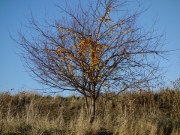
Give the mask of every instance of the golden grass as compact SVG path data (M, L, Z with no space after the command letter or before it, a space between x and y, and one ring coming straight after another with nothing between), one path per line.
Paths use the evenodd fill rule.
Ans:
M97 102L96 115L95 121L91 124L89 122L90 117L86 113L83 97L78 97L72 96L64 98L60 96L53 97L49 96L42 96L34 93L22 92L15 95L10 95L8 92L0 94L0 133L9 135L11 134L18 135L22 134L33 135L79 135L90 135L94 134L103 135L180 135L180 90L173 90L165 89L167 90L162 90L156 93L152 93L151 91L137 91L125 92L111 100L108 100L101 97L99 99ZM111 95L110 93L107 95Z

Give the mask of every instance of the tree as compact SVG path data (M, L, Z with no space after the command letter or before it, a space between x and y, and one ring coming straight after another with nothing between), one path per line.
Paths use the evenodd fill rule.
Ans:
M27 65L31 72L41 83L63 91L67 90L70 91L77 91L85 97L87 109L91 115L91 123L94 119L95 115L96 101L101 94L102 96L106 92L114 92L116 96L125 90L135 88L141 88L147 86L147 83L153 81L156 77L154 74L157 69L157 65L155 63L153 55L158 55L161 51L158 49L161 36L154 36L153 31L147 31L140 27L136 24L138 16L142 13L137 12L130 14L124 10L125 0L124 2L116 0L97 0L95 5L89 1L89 8L84 8L80 5L78 10L76 12L71 10L71 8L62 8L58 6L65 14L67 16L58 21L57 19L53 22L47 23L47 26L42 26L32 17L29 28L34 31L32 36L26 35L20 32L20 41L19 43L23 49L23 57L25 60Z

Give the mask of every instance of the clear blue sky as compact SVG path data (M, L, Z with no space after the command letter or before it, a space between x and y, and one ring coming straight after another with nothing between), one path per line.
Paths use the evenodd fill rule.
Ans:
M15 92L26 89L44 88L46 86L43 86L34 81L25 71L26 71L20 58L17 54L19 51L16 47L16 42L12 41L9 35L9 31L14 37L17 37L18 31L22 28L22 24L26 24L27 18L29 18L31 11L36 18L41 19L48 15L52 18L58 16L59 18L59 13L58 9L54 5L54 3L59 3L60 5L65 4L64 1L66 0L0 0L0 92L9 90L13 88ZM163 49L168 50L180 49L180 0L139 0L143 2L143 8L149 8L149 10L142 16L140 21L145 27L151 25L156 19L156 27L159 33L165 33L165 44ZM167 57L168 60L162 60L161 67L165 67L164 71L168 71L165 75L165 79L168 85L169 81L173 81L180 77L180 51L171 52ZM67 0L72 4L77 0Z

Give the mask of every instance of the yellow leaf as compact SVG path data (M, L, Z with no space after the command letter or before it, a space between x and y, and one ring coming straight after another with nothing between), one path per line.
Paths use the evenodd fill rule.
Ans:
M144 57L144 54L141 55Z

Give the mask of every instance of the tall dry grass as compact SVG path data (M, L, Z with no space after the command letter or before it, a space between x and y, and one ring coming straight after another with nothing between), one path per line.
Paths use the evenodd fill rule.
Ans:
M12 95L8 92L0 94L0 134L12 134L43 135L97 135L95 134L102 135L180 135L180 90L174 90L166 89L160 91L156 93L149 91L137 91L125 92L109 101L105 98L100 97L97 102L96 115L95 121L91 124L89 122L90 117L87 114L85 109L84 98L80 97L72 96L64 98L60 96L53 97L49 96L44 96L32 93L24 92L19 93L15 95ZM113 93L107 93L110 97Z

